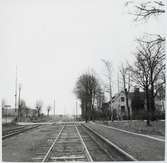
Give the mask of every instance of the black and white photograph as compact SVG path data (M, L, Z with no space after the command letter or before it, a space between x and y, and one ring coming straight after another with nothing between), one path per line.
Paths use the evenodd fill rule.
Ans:
M1 146L1 162L100 162L154 161L163 162L167 161L167 157L165 148L166 144L166 50L167 19L166 10L167 0L161 0L0 0L0 84Z

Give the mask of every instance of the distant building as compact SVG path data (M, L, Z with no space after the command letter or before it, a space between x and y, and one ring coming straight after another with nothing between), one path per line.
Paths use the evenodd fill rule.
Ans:
M32 109L25 107L27 108L24 108L20 109L20 115L24 120L24 118L33 117L37 117L38 115L37 110L36 109Z
M18 113L18 111L12 108L6 109L8 108L4 108L2 113L2 117L6 116L7 114L7 116L16 117Z
M140 92L139 88L135 88L134 91L135 92L129 92L128 97L128 102L130 110L130 116L134 119L143 119L146 114L146 103L145 94L144 92ZM112 98L112 102L111 106L114 114L114 119L122 120L123 119L127 119L128 113L127 107L126 104L126 97L124 91L122 91L118 93ZM156 111L161 112L162 112L165 110L164 106L165 100L161 100L157 97L155 97L155 103Z
M36 109L32 109L25 107L27 108L24 108L20 109L20 115L21 119L24 119L30 117L28 118L33 117L37 117L37 110ZM10 109L4 109L2 113L2 117L7 117L5 116L12 117L18 117L18 109L12 109L14 108Z

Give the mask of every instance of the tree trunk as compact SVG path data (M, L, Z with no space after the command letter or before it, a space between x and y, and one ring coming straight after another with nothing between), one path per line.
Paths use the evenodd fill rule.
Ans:
M81 103L81 115L83 120L85 120L86 114L86 105L85 100L82 100Z
M150 121L150 108L149 97L149 93L148 89L149 90L147 85L145 89L146 101L147 115L147 126L151 126Z
M154 99L155 101L154 96L154 83L152 83L151 86L151 100L150 98L151 102L151 119L154 120L155 120L156 116L155 118L155 103Z
M85 109L86 107L85 114L85 118L87 124L89 118L89 114L88 110L89 112L88 107L88 103L86 101L85 106L86 106Z
M92 95L91 105L91 109L92 121L96 120L95 119L95 116L94 107L95 95Z
M125 90L125 94L126 100L126 104L128 112L128 120L130 120L130 109L128 101L128 93L126 88Z
M21 106L19 104L18 109L18 121L21 121Z
M114 121L113 116L113 112L111 104L112 106L112 90L111 81L111 77L109 77L109 84L110 98L110 105L109 106L110 108L109 115L110 113L109 117L110 115L109 120L110 120Z

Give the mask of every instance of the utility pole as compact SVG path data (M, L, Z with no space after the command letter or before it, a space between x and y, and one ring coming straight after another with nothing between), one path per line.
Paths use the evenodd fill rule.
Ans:
M78 116L77 109L77 100L76 103L76 122L77 120L77 114Z
M16 73L15 86L15 113L17 110L17 65L16 67Z
M20 106L20 103L21 99L20 101L21 89L21 84L19 84L19 92L18 105L18 120L20 120L20 108L21 110Z
M54 118L55 116L55 98L54 100Z
M74 110L73 115L74 121L75 123L75 116L76 118L75 113L75 106L74 108L73 112Z
M64 108L64 119L65 117L65 106Z

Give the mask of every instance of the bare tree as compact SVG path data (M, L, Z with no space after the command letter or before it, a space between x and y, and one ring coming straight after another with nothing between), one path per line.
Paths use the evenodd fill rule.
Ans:
M131 83L130 84L131 78L129 68L128 66L125 66L122 64L120 71L122 79L124 94L125 92L126 104L126 105L128 113L128 120L130 120L130 114L129 99L129 95Z
M132 76L132 81L134 82L145 91L146 106L147 108L147 124L149 127L150 123L150 108L149 104L150 106L149 97L149 79L148 68L145 63L146 62L142 57L141 55L137 53L136 55L136 59L134 67L131 66L130 69L133 75Z
M40 100L37 100L39 101L36 101L36 107L38 115L39 118L42 108L43 104L44 103Z
M150 71L150 81L151 99L152 117L154 120L154 113L156 108L155 107L155 98L159 89L165 84L165 79L164 75L165 69L165 43L164 41L162 42L154 43L156 42L147 43L148 50L148 54L147 58Z
M148 40L144 40L140 39L137 40L138 44L136 56L135 68L130 67L133 73L133 78L137 84L143 88L145 92L147 105L147 111L148 115L147 124L150 125L150 122L149 122L151 114L152 114L152 118L154 117L155 107L155 97L157 94L158 89L160 89L164 83L165 81L163 80L162 82L161 78L160 78L165 70L165 62L164 64L165 56L165 48L164 41L159 42L149 41L150 39L149 37Z
M110 112L112 113L113 111L112 110L112 105L111 107L112 103L112 65L111 61L109 61L102 59L102 61L105 65L105 66L107 73L105 75L108 81L106 85L106 92L109 93L110 101L110 106L109 104L110 108ZM113 120L113 114L111 115L112 117L110 117L110 120Z
M97 108L100 109L101 109L102 105L105 101L104 90L103 92L102 88L98 87L100 88L97 88L96 97Z
M2 112L2 116L3 116L5 108L6 103L5 99L2 99L1 102Z
M166 40L165 37L160 36L162 35L153 34L149 34L147 33L145 34L140 38L137 39L137 42L150 45L154 46L155 45L161 45L162 44L163 45L164 44Z
M138 1L127 1L125 5L128 6L133 5L134 11L130 14L135 15L135 21L146 20L147 20L151 17L153 16L157 16L162 14L165 13L165 0L151 0L151 1L149 0L145 1L141 0L143 1L136 0Z
M146 36L146 39L138 39L138 42L139 46L137 48L136 63L135 69L133 69L134 74L133 77L135 80L145 91L147 106L147 114L148 112L147 124L150 125L150 112L152 113L152 117L154 117L155 105L154 99L157 93L156 89L159 90L165 82L160 82L160 74L164 71L165 67L164 62L165 53L164 51L165 37L163 37L159 35L155 36L155 35ZM135 15L135 21L146 20L147 20L153 16L157 16L165 13L165 0L151 0L143 1L145 0L140 1L136 0L138 1L127 1L126 6L127 6L133 5L134 10L131 14ZM156 37L154 39L151 36Z
M51 106L48 106L47 109L47 114L49 117L49 113L51 110Z
M94 108L95 100L98 87L99 89L99 84L97 79L96 78L94 74L90 73L86 73L82 75L81 75L78 80L76 84L75 89L74 91L77 96L81 101L82 115L86 122L90 119L94 120L94 117L95 119L93 112L94 114Z

